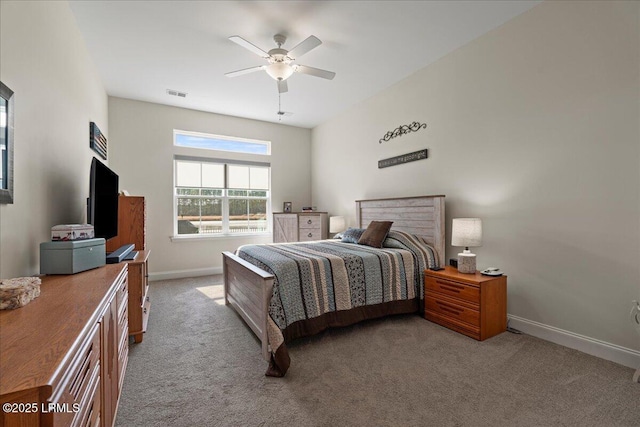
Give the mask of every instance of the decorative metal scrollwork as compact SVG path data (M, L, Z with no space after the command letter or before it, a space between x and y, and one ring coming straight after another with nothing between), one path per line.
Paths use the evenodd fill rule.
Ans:
M420 123L415 121L408 125L402 125L392 131L387 132L379 142L380 144L384 142L388 141L396 137L404 135L411 132L416 132L421 129L427 128L427 123Z

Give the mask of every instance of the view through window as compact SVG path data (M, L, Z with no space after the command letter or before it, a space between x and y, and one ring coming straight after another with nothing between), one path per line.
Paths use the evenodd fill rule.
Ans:
M175 160L176 227L178 235L191 234L231 234L268 232L269 193L269 166L215 163L205 161Z

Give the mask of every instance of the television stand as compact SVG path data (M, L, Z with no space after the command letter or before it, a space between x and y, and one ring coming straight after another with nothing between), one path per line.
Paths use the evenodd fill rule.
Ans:
M118 263L122 261L132 252L135 247L135 244L128 244L122 246L116 250L110 253L106 257L106 263L109 264Z

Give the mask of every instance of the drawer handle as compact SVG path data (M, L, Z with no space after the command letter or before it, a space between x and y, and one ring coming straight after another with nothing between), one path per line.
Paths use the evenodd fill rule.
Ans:
M70 394L77 400L80 390L86 379L89 373L91 366L91 359L93 351L93 342L87 351L84 356L81 367L72 382L69 388Z
M312 220L310 219L308 219L307 222L307 224L312 224Z
M455 293L460 293L462 289L457 287L450 287L447 285L441 284L440 288L447 291Z
M439 306L441 310L457 315L460 315L465 310L459 308L440 301L436 301L436 302Z
M464 286L460 285L456 285L455 283L445 282L441 282L440 280L436 280L436 283L441 286L439 287L448 291L459 293L464 289Z
M94 402L92 401L89 411L89 412L85 420L85 425L90 425L90 421L92 417L94 408Z
M308 233L308 237L312 237L312 233Z

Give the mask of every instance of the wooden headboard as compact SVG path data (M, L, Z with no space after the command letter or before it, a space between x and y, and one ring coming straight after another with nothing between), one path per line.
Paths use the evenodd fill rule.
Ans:
M425 196L364 200L356 200L356 220L358 228L366 228L371 221L393 221L392 229L417 235L425 239L437 252L440 265L445 265L445 210L444 195L434 195L432 196Z

